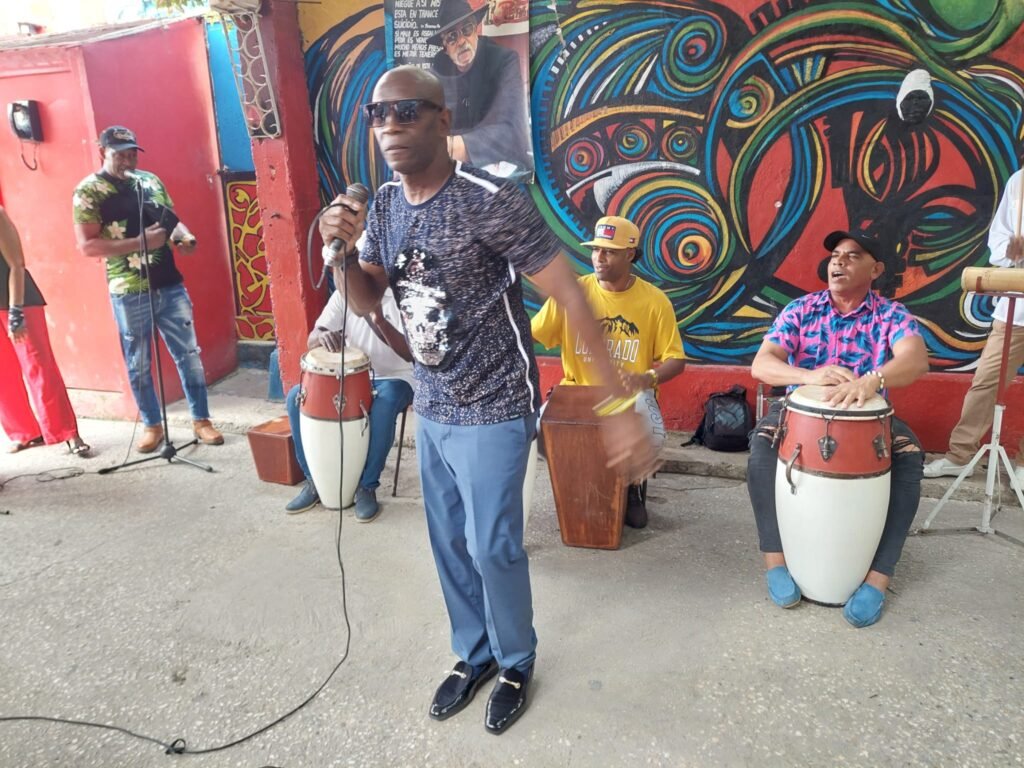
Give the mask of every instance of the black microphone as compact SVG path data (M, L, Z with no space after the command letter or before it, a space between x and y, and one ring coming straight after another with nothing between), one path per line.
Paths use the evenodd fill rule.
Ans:
M370 192L366 186L360 183L354 183L347 186L345 195L360 203L365 203L368 201ZM329 247L335 256L340 255L345 244L340 238L334 238L330 244ZM342 205L348 210L354 213L355 211L349 207ZM325 265L325 272L329 269Z

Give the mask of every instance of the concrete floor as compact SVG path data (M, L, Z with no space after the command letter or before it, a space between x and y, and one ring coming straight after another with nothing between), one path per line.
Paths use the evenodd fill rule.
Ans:
M121 461L130 442L131 424L85 420L81 428L99 455L83 462L49 446L0 460L0 716L31 714L100 721L201 750L239 738L296 706L328 676L346 648L343 595L352 625L350 657L318 698L284 723L235 749L199 757L166 757L160 748L111 732L40 723L0 724L0 766L240 766L748 766L1014 766L1024 764L1024 597L1024 550L992 535L933 535L910 538L881 623L863 631L848 627L839 610L804 604L789 612L772 607L765 594L745 485L735 479L662 473L651 482L651 524L643 531L626 530L619 552L573 549L562 546L543 462L527 532L539 645L532 704L522 720L500 739L485 733L482 722L487 689L462 714L441 724L425 716L433 690L452 663L444 607L426 539L413 450L406 449L398 494L373 524L359 526L346 511L340 542L347 582L344 593L334 545L339 515L321 508L290 518L281 509L296 489L259 482L244 436L231 434L223 447L190 449L184 454L215 465L216 474L159 461L107 475L11 477L61 467L95 470ZM936 526L976 525L981 505L960 501L945 508ZM1024 513L1011 507L996 517L996 526L1024 539ZM389 489L393 462L381 480ZM229 405L215 399L215 416Z

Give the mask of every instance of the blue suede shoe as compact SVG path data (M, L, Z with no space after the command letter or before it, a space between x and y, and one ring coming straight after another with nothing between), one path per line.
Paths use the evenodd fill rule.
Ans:
M305 480L301 489L297 496L288 503L285 508L288 514L297 514L306 511L319 503L319 498L318 493L312 480Z
M798 604L801 599L801 592L789 572L787 566L776 566L765 573L770 598L778 606L784 608L790 608Z
M355 517L358 522L369 522L375 519L379 512L380 508L379 504L376 498L376 490L359 486L356 491L354 500L355 506Z
M877 622L881 616L885 600L885 593L864 582L854 593L844 606L843 616L854 628L864 628Z

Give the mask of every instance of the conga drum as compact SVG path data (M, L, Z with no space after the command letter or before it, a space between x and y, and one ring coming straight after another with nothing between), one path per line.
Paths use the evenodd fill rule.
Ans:
M890 492L892 406L876 394L861 407L836 408L826 405L827 388L814 385L800 386L786 398L778 430L779 452L775 488L776 510L783 550L790 573L806 598L829 605L843 605L862 583L877 550L886 519Z
M628 483L616 470L606 468L608 460L598 418L592 411L604 392L600 388L580 385L560 385L555 387L542 413L541 426L562 541L565 545L616 550L620 545L625 512ZM648 427L656 449L660 449L665 439L664 422L652 391L640 392L634 407Z
M372 392L369 360L361 350L351 347L345 349L345 371L341 377L341 355L319 347L307 352L300 360L301 378L298 399L300 410L300 431L303 449L313 482L323 505L332 509L351 506L366 459L369 442L369 412L372 405ZM343 380L343 389L339 394L339 379ZM339 505L339 485L341 496Z
M627 483L618 473L605 468L607 458L600 433L599 420L592 410L602 397L603 391L597 387L558 385L551 393L541 419L541 428L562 541L568 546L608 549L617 549L620 544L625 508Z

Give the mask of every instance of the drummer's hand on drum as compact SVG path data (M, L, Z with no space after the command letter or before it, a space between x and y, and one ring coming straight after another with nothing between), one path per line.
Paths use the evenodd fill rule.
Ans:
M619 414L602 417L601 422L602 435L608 459L607 468L614 469L629 479L630 483L639 483L654 473L661 466L649 430L639 414L631 408Z
M1006 251L1006 257L1020 267L1022 261L1024 261L1024 236L1011 236L1008 243Z
M340 352L344 346L344 335L339 331L322 330L319 339L321 345L328 351L334 353Z
M868 374L850 382L846 382L828 388L826 403L831 407L846 408L851 405L862 406L879 391L880 380L878 376Z
M809 372L809 378L803 383L826 386L830 386L842 384L855 381L858 378L854 372L841 366L835 365L828 365Z

